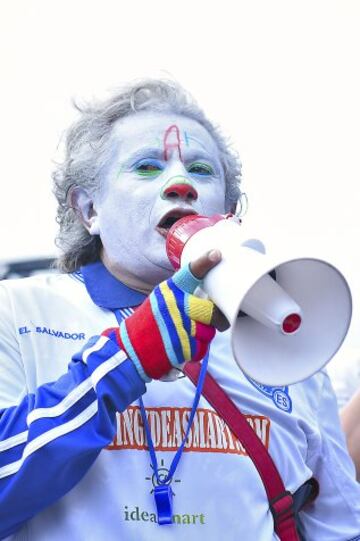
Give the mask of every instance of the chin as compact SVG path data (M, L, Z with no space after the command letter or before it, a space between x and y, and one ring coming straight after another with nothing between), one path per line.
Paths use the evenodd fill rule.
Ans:
M175 272L171 265L170 264L169 268L165 268L160 266L155 266L155 264L153 268L147 275L147 281L148 281L154 286L158 285L161 282L170 278L174 273Z
M154 286L158 285L160 282L165 280L171 277L175 271L167 257L166 256L163 258L152 259L146 258L143 262L141 269L141 273L145 281L150 284Z
M169 273L173 275L174 269L167 255L165 245L165 241L160 235L158 240L157 238L157 243L145 250L142 255L145 261L145 265L149 268L150 266L150 271L158 269L159 272L163 271Z
M137 254L137 257L132 258L132 263L136 262L136 266L132 265L132 273L142 280L146 283L154 287L163 281L171 277L175 271L167 256L166 252L164 239L159 236L156 243L148 246L143 252Z

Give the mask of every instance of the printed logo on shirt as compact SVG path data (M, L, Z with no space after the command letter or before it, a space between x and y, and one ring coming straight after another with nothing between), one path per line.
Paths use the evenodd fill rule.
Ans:
M160 466L157 471L157 476L153 466L150 462L150 467L152 471L151 476L145 477L145 480L151 482L152 487L150 491L150 495L154 493L155 487L159 485L157 478L158 476L160 483L164 483L169 477L170 471L165 465L164 459L161 459ZM173 495L175 495L174 488L175 484L181 483L181 479L176 477L172 477L170 481L172 488Z
M61 330L57 330L43 326L37 326L30 328L27 326L23 326L18 328L19 335L26 335L32 333L43 334L51 336L55 338L70 340L85 340L85 333L79 332L69 332Z
M195 414L194 420L184 447L184 451L201 452L229 453L247 456L245 449L231 431L225 422L216 412L206 409L198 408ZM146 412L154 445L155 451L177 451L183 440L191 412L190 408L161 407L163 408L146 408ZM125 449L148 450L145 431L142 420L139 406L131 406L122 413L117 413L117 431L113 442L106 448L110 450L120 450ZM269 448L270 418L259 415L245 415L245 417L266 448Z
M264 395L271 399L277 408L283 411L290 413L292 412L292 401L289 395L289 386L281 386L273 387L264 385L257 382L248 376L246 375L249 382L258 390Z
M156 523L158 522L156 514L152 512L145 510L140 509L138 505L132 508L126 505L125 504L124 511L124 521L141 522L149 522ZM206 524L206 517L204 513L184 513L180 514L173 514L172 519L173 524L190 525L202 525Z

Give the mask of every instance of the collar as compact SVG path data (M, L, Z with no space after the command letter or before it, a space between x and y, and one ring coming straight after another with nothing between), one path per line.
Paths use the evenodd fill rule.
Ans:
M106 268L100 260L98 262L89 264L85 266L81 267L81 273L88 293L94 303L100 307L112 310L123 308L136 306L142 303L147 298L145 294L130 288L113 276Z

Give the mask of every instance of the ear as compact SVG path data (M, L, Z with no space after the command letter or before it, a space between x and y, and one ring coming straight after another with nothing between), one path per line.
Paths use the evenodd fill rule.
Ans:
M77 186L71 186L67 195L67 203L75 212L80 221L91 235L100 235L100 230L98 220L98 216L94 207L94 203L93 199L84 188Z

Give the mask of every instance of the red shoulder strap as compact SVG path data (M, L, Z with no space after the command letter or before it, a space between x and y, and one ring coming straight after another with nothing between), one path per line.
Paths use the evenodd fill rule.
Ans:
M276 466L267 450L243 415L216 381L207 373L204 383L202 393L209 403L221 416L246 450L256 467L261 478L268 497L270 507L274 520L274 528L281 541L299 541L295 520L292 494L285 487ZM184 371L191 381L196 385L199 377L200 369L200 363L187 363Z

